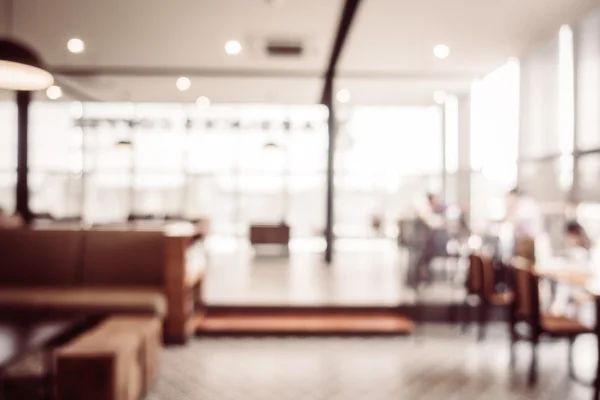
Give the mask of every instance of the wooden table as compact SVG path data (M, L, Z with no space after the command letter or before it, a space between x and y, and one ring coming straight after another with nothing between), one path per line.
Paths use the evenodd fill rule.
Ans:
M536 275L540 277L544 277L560 283L564 283L582 288L593 298L595 303L596 319L595 332L598 340L600 340L600 276L596 275L582 267L574 269L545 268L542 266L536 266L535 271ZM593 383L594 389L594 399L600 400L600 342L597 348L598 356L596 376Z

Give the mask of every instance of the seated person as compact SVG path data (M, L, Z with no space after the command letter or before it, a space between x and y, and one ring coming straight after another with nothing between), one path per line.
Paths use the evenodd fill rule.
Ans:
M565 235L567 266L571 263L577 267L590 268L590 256L591 242L583 227L577 221L570 221L565 228ZM584 302L590 299L583 289L573 287L567 284L558 284L556 290L550 312L555 315L564 315L568 313L570 305Z

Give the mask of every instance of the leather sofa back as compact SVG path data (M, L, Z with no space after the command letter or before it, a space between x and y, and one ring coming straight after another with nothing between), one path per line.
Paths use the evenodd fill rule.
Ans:
M0 286L86 286L103 287L128 286L157 287L163 285L163 273L165 261L165 237L163 231L90 230L0 230Z
M80 269L82 262L82 232L74 230L36 230L17 229L13 230L0 230L0 285L36 285L69 286L77 284L80 274Z
M165 261L165 237L163 231L92 230L85 232L86 238L84 244L82 283L89 286L161 286L163 282L163 273Z

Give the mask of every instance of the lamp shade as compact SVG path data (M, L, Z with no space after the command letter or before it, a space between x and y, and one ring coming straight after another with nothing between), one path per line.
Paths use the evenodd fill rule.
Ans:
M51 86L54 82L53 76L44 67L40 57L35 51L26 45L12 39L0 38L0 89L27 91L41 90Z

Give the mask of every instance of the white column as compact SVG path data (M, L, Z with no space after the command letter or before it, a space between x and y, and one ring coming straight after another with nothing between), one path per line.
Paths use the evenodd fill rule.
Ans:
M471 102L470 95L466 95L458 98L458 164L457 187L457 201L459 205L466 206L470 204L471 188Z

